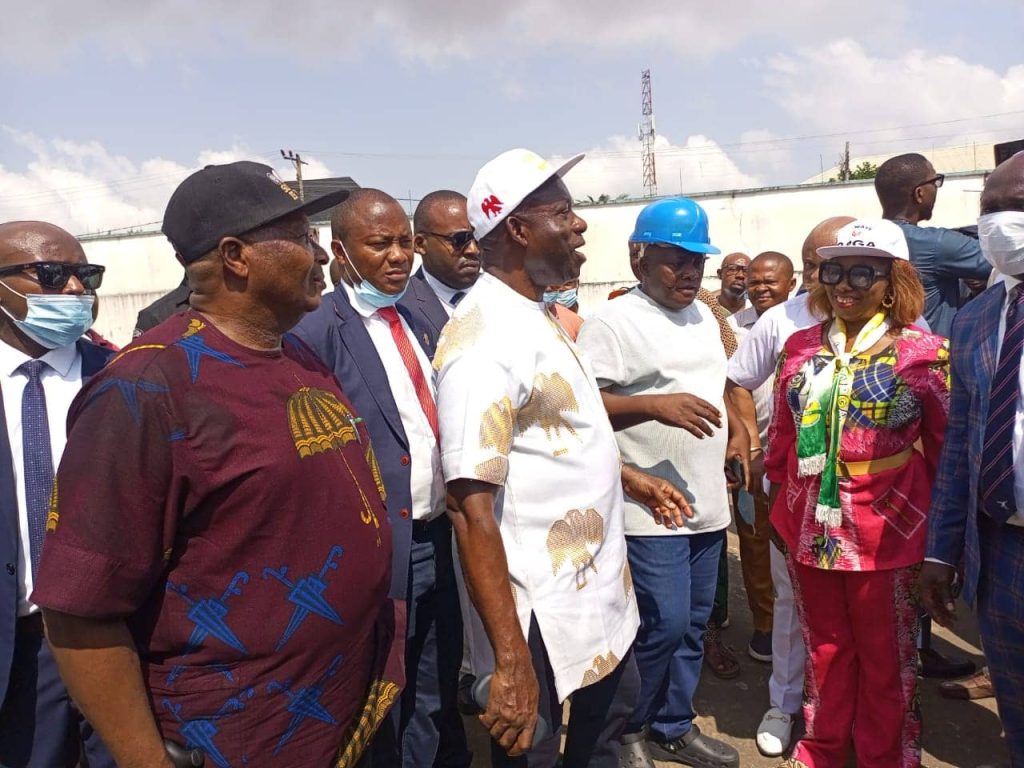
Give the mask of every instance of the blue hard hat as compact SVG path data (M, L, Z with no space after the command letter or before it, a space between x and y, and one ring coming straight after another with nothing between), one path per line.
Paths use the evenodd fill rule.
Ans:
M721 250L710 244L707 215L703 208L691 199L679 197L659 200L649 204L638 215L634 231L630 238L631 243L662 244L678 247L693 252L707 254L720 254Z

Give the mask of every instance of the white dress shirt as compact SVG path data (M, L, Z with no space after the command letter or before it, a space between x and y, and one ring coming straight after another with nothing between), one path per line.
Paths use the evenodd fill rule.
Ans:
M1024 391L1024 356L1022 356L1021 366L1018 378L1018 385L1022 396L1017 399L1016 407L1012 451L1014 466L1014 482L1016 506L1018 511L1007 520L1008 525L1024 526L1024 449ZM1022 282L1016 278L1008 276L1002 276L1006 293L999 322L997 356L1001 352L1003 339L1006 329L1006 314L1010 297L1010 291Z
M17 616L24 617L39 610L28 598L33 586L28 518L26 509L22 421L22 396L29 378L16 370L31 357L0 341L0 383L16 488L19 514L19 532ZM58 467L66 442L66 420L71 403L81 388L81 358L76 346L72 344L46 353L39 359L47 364L43 369L41 380L46 400L47 413L54 472Z
M376 309L359 298L347 283L341 282L350 302L361 318L385 370L409 446L410 458L410 486L412 501L412 516L414 520L431 520L445 513L445 489L442 475L439 448L432 429L424 413L413 384L391 332L389 323ZM431 365L406 321L399 312L403 329L415 353L432 396L436 398Z
M455 305L453 301L454 296L458 293L465 295L466 291L450 287L432 275L424 266L423 271L426 282L438 297L441 304L443 306L449 317L451 317L455 309Z

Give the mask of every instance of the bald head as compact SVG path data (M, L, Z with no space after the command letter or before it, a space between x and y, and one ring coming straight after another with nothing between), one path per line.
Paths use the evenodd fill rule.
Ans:
M33 221L14 221L0 224L0 267L36 261L62 261L72 263L86 263L86 257L81 245L75 237L60 227L45 222Z
M1000 165L988 175L981 197L981 213L986 214L1007 211L1024 211L1024 152L1018 152Z
M836 216L825 219L815 226L808 235L804 242L801 255L803 274L803 289L809 291L818 285L818 270L821 260L817 253L817 248L836 244L837 233L844 226L854 221L854 217L846 216Z
M413 224L416 231L433 229L438 218L446 218L453 214L457 215L460 211L465 216L467 201L466 196L458 192L450 190L438 190L429 193L423 197L417 206L413 218Z
M331 219L332 238L345 242L355 224L361 219L376 217L396 211L404 218L405 214L397 200L381 190L372 188L362 188L352 192L349 197L336 207Z

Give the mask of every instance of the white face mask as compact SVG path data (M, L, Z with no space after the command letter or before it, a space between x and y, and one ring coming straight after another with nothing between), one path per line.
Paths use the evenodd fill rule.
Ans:
M981 249L984 256L999 272L1012 276L1024 275L1024 212L1014 211L1004 211L980 216L978 220L978 232Z

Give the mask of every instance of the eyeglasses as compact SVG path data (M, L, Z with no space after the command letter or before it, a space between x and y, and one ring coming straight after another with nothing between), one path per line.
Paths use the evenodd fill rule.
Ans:
M476 241L473 230L460 230L447 235L429 231L421 231L420 234L433 236L446 241L451 245L454 251L462 251L471 243Z
M915 189L925 186L929 184L934 184L936 188L942 188L944 181L944 174L937 174L936 176L920 183L915 186Z
M890 276L888 272L880 272L867 265L855 265L845 268L839 263L828 261L820 265L818 275L819 282L825 285L832 286L840 284L845 278L848 285L852 288L860 290L866 290L879 280L886 280Z
M71 264L64 262L51 262L43 261L7 266L0 269L0 276L34 271L36 280L45 290L61 290L66 286L72 276L76 277L86 290L93 291L100 287L105 269L103 265L87 264Z
M748 270L748 266L738 265L728 265L730 266L723 267L721 271L725 274L747 274Z

